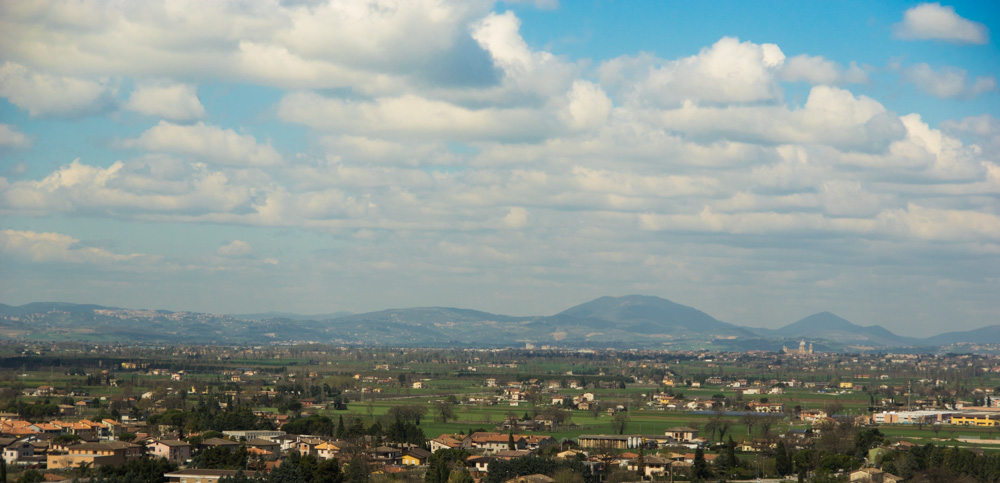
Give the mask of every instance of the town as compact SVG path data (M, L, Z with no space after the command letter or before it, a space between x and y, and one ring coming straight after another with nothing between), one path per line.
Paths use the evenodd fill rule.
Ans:
M642 351L542 348L474 349L359 348L311 344L260 346L157 346L6 342L0 345L0 446L4 447L1 481L137 481L198 482L219 481L470 482L727 481L789 478L804 481L995 481L1000 469L1000 356L959 354L821 353L804 342L777 352Z

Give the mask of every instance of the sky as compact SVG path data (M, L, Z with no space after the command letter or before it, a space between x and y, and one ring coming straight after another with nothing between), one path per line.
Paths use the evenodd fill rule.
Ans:
M880 325L902 335L924 336L1000 323L1000 98L1000 3L716 1L674 2L422 0L42 1L0 3L0 258L0 303L52 301L215 313L368 311L415 306L451 306L511 315L549 315L603 295L647 294L696 307L725 322L777 328L825 310L862 325Z

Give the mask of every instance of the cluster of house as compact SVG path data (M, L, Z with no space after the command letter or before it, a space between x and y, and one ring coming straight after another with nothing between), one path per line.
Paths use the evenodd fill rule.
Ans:
M692 465L695 457L694 453L672 453L662 456L644 456L628 450L653 449L660 447L685 447L692 449L704 446L707 442L698 436L698 430L690 427L669 428L663 435L581 435L578 439L578 449L569 449L556 454L555 458L580 459L593 468L605 465L616 465L634 472L641 470L647 477L662 476L675 469L686 469ZM466 460L466 465L475 478L481 478L487 474L489 463L494 460L505 460L532 454L542 449L558 444L552 437L541 435L526 435L498 432L475 432L469 435L443 435L430 441L430 450L434 452L444 449L463 449L475 453ZM711 462L718 455L706 454L706 461Z
M542 450L559 444L553 437L546 435L532 435L498 432L474 432L468 435L442 435L429 441L429 447L432 453L444 449L464 449L473 454L467 458L465 465L476 479L486 476L490 462L497 460L508 460L534 454Z
M87 440L105 440L112 439L125 430L123 424L111 419L104 419L100 421L93 421L86 419L74 421L53 420L49 422L41 422L33 423L19 418L16 414L0 413L0 434L17 437L46 435L50 438L63 434L74 435Z
M363 454L368 460L383 466L387 472L398 471L408 466L425 465L431 453L413 445L398 447L372 445L364 441L353 443L317 436L289 435L282 431L226 431L223 438L209 438L194 446L186 441L166 438L162 439L142 436L130 442L105 440L86 440L65 442L52 438L51 434L37 433L21 436L0 437L4 460L8 465L55 470L75 469L85 465L93 468L108 465L120 465L146 455L165 458L182 465L190 463L193 453L211 448L221 448L233 451L243 447L261 470L271 466L287 451L296 451L303 455L312 455L322 460L337 458L343 459L344 455ZM232 473L221 470L208 470L192 469L177 471L168 476L167 481L212 481Z
M870 422L876 424L945 424L984 427L1000 427L1000 408L988 407L980 407L972 410L951 411L947 410L877 411L870 416Z

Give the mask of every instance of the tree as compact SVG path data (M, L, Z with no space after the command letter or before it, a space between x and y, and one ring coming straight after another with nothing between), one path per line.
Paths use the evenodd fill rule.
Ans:
M731 435L730 435L727 443L725 449L725 451L721 458L721 462L723 466L729 469L733 469L737 467L739 462L735 452L736 445Z
M219 479L219 483L259 483L261 480L247 476L241 469L235 475L229 476L224 476Z
M306 481L305 477L297 461L290 464L287 460L270 472L267 478L267 483L300 483Z
M402 405L390 407L386 414L388 419L400 419L404 421L411 422L416 425L420 425L421 419L427 414L427 408L422 405Z
M844 409L843 404L836 400L827 404L824 409L829 417L833 417L837 414L841 413Z
M343 481L343 476L338 459L327 459L317 464L317 465L313 472L313 482L334 483L339 483Z
M456 470L451 472L447 483L474 483L474 480L469 471L464 465L460 465L459 464L460 468L456 468Z
M703 449L699 447L696 450L692 468L692 477L701 480L706 479L711 477L711 471L706 462Z
M447 402L441 401L434 404L436 405L434 407L436 417L434 418L438 422L446 422L451 419L455 417L453 405Z
M425 473L424 483L446 483L450 477L450 473L457 463L464 462L469 455L465 450L457 449L443 449L435 452L431 455L428 461L428 468Z
M508 437L508 450L516 450L516 446L515 441L513 435L513 431L510 431Z
M367 483L370 479L370 470L367 462L361 456L356 456L349 461L343 473L345 483Z
M19 483L40 483L45 480L43 474L37 470L30 469L21 473L21 474L17 481Z
M740 417L740 422L746 426L748 435L752 434L752 430L753 426L757 425L760 420L760 416L757 414L752 412L748 412Z
M858 432L855 438L855 449L854 454L855 458L862 460L866 457L869 450L883 443L885 436L878 428L866 428L859 431Z
M78 465L74 471L78 477L88 477L92 469L92 463L85 461L80 461Z
M611 428L613 433L618 434L623 434L627 426L628 418L628 414L625 412L619 412L615 413L611 422Z
M771 428L776 422L774 418L770 416L763 416L758 423L758 425L761 429L761 435L765 437L770 436Z
M552 476L556 483L584 483L584 479L581 474L569 468L563 468L556 471Z
M791 458L787 451L784 441L779 441L775 453L775 469L779 476L784 476L792 473L793 467Z

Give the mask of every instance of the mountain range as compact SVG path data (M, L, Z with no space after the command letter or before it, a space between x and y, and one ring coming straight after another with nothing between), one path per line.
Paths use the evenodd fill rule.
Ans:
M658 297L639 295L618 297L604 296L549 316L508 316L460 308L430 307L394 309L358 314L343 312L318 315L283 313L239 314L225 315L122 308L62 303L35 303L18 306L0 305L0 339L31 341L68 340L137 343L246 344L305 342L357 345L454 347L509 347L529 344L565 347L745 350L777 350L786 345L795 347L800 340L807 340L819 350L874 350L890 348L925 348L958 344L1000 344L1000 325L963 332L951 332L923 339L900 336L880 326L860 326L827 311L815 314L778 329L751 328L720 321L702 311Z

